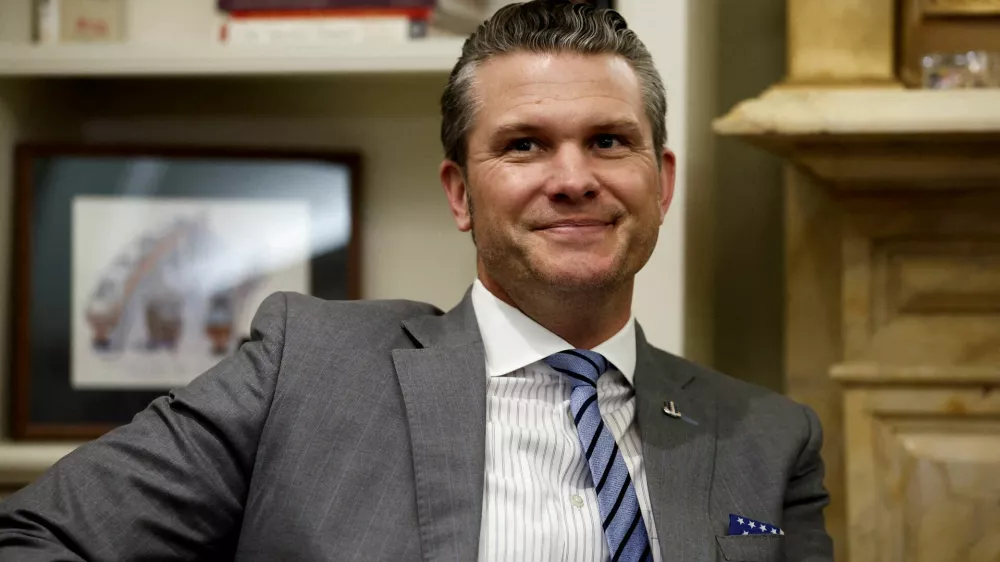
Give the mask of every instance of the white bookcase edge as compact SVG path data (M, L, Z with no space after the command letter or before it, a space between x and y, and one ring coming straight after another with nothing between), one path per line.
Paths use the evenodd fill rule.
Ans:
M198 45L90 44L32 45L14 43L0 43L0 77L89 77L260 75L449 73L460 55L463 40L459 38L427 38L404 44L356 45L336 47L275 46L257 47L216 45Z
M18 486L28 484L63 457L78 447L79 443L57 443L47 444L0 441L0 485L7 486L11 485Z

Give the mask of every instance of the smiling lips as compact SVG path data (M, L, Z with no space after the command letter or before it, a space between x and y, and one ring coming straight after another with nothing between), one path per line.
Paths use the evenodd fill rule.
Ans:
M536 229L542 232L563 237L571 237L575 238L593 236L603 234L608 228L613 226L613 222L591 219L568 219L550 223Z

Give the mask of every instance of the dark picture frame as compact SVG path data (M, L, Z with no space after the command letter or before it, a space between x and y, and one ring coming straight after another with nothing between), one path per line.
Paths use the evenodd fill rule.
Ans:
M274 150L238 148L25 143L15 147L12 366L11 390L12 438L16 440L89 440L127 422L153 400L182 384L153 387L116 386L105 381L96 387L80 387L80 349L107 354L113 344L118 354L144 354L190 358L190 365L199 365L210 359L189 350L211 349L214 363L235 351L247 336L248 322L229 320L222 337L202 326L164 331L162 348L153 345L154 326L184 326L191 292L176 291L174 324L164 323L161 311L153 325L151 298L138 302L141 287L152 287L153 270L161 280L169 272L184 271L187 263L216 264L233 244L248 248L236 254L251 255L267 229L249 231L254 216L273 217L272 230L298 225L298 251L288 255L305 257L275 271L264 269L243 285L243 300L232 299L233 289L220 298L221 291L200 299L196 309L204 320L219 310L230 311L240 304L239 318L246 319L267 289L294 290L304 285L306 294L336 300L360 298L360 204L361 158L357 153L310 150ZM117 286L115 339L95 329L81 337L82 317L95 326L91 312L82 313L80 272L80 241L110 235L107 247L115 243L115 221L105 228L105 216L128 216L133 208L160 212L168 229L120 245L140 257L115 261L108 269L125 262L129 272ZM202 219L200 231L169 214L193 208ZM221 228L228 244L207 245L204 240ZM181 250L176 233L201 233ZM333 222L338 230L335 243L319 235ZM86 284L88 294L100 294L105 278ZM207 343L184 347L198 329ZM160 176L135 178L136 170L155 170ZM241 218L247 236L240 235L232 217ZM117 363L124 376L138 363ZM282 288L287 279L297 279L290 289ZM90 224L88 236L81 235L83 223ZM135 343L141 330L146 345ZM136 194L135 185L146 186Z

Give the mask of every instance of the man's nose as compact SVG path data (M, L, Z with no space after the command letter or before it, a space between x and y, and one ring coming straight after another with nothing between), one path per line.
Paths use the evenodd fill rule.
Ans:
M596 198L600 189L600 185L592 168L592 164L589 153L583 148L567 143L557 150L550 161L550 177L547 183L546 191L549 198L555 201L575 202L583 200Z

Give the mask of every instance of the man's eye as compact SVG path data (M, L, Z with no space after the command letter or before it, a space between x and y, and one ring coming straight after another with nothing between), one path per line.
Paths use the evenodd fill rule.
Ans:
M508 144L508 150L518 152L530 152L534 145L534 141L530 139L518 139Z
M619 145L623 144L618 136L609 134L601 134L596 137L595 144L599 149L611 149Z

